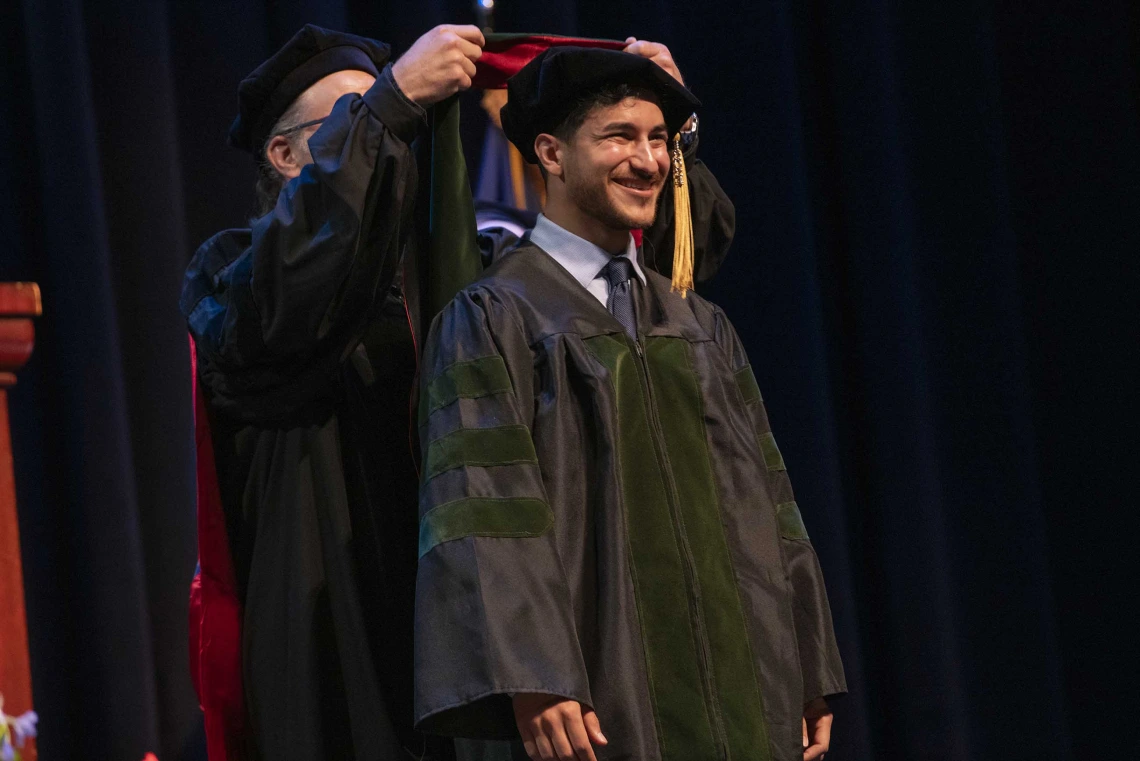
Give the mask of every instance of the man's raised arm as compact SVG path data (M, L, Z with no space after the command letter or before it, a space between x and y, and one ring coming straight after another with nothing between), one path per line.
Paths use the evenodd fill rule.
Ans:
M223 231L200 248L188 270L181 305L202 353L225 373L249 373L247 392L256 391L258 371L273 367L275 384L280 382L280 373L312 373L314 364L336 364L356 342L372 307L386 296L412 228L418 176L410 145L425 120L425 108L468 86L483 35L475 27L438 27L426 33L396 64L388 65L362 94L350 91L337 98L328 113L311 91L327 87L331 74L297 98L281 120L298 122L270 136L265 161L272 162L285 181L274 208L253 222L251 231ZM283 140L291 130L304 130L290 152Z

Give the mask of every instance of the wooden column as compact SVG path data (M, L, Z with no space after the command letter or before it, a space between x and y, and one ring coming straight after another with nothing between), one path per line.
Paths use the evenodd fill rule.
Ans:
M16 372L30 359L34 344L33 319L42 313L39 287L32 283L0 283L0 692L4 697L4 712L15 717L32 708L31 680L22 571L7 396L6 389L16 384ZM24 758L32 761L37 757L33 741L22 752Z

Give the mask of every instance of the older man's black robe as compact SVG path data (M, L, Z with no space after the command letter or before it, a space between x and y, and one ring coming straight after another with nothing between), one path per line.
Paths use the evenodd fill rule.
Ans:
M801 718L805 701L846 691L823 580L746 354L724 313L698 296L670 293L668 280L650 271L636 298L638 338L632 341L608 311L549 255L526 244L503 259L441 312L426 343L420 413L423 449L416 633L416 714L420 727L431 732L488 739L517 737L509 694L532 691L571 698L594 708L610 744L596 749L599 758L638 761L793 761L802 757Z
M315 162L285 188L275 209L247 229L223 231L201 246L187 269L181 305L196 343L200 381L208 403L219 486L242 613L242 651L248 754L269 759L401 759L424 752L424 739L412 731L412 619L417 537L417 474L412 454L409 405L416 370L419 300L415 262L424 223L424 162L412 145L425 126L425 113L399 93L388 68L364 96L344 96L308 144ZM699 279L713 275L733 238L733 209L710 172L689 154ZM671 261L670 215L663 215L660 224L645 232L647 265ZM514 242L513 235L483 238L488 261Z

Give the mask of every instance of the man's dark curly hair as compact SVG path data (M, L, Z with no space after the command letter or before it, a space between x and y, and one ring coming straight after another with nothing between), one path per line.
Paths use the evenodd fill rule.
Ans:
M598 89L579 96L562 122L552 133L561 140L567 141L574 135L595 108L612 106L628 98L633 97L658 103L658 96L647 88L619 82L605 85Z

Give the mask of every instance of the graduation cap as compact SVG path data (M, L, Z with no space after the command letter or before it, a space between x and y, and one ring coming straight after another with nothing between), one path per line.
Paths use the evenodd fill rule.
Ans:
M684 295L693 287L693 239L687 180L678 131L701 104L699 100L683 85L654 62L642 56L623 52L608 41L589 41L591 46L568 44L549 45L537 52L534 37L516 41L503 52L492 51L491 71L500 74L518 65L529 52L535 54L507 80L508 100L501 112L502 129L528 162L537 163L533 142L539 134L555 132L582 99L610 84L621 83L642 87L657 96L669 134L674 135L672 153L674 192L675 238L672 289Z
M264 145L273 127L294 101L307 89L325 76L344 70L359 70L377 77L391 57L390 46L367 38L306 24L284 46L247 76L240 84L238 89L239 113L229 132L229 141L232 146L256 155Z

